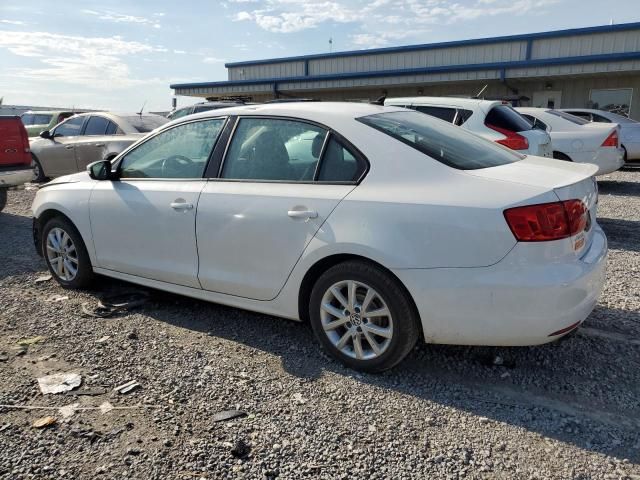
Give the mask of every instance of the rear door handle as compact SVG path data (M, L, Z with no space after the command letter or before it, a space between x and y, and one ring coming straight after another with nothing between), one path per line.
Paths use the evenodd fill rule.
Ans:
M64 148L69 150L75 148L71 145L67 145L68 146L64 146L66 147Z
M103 147L106 145L103 143L96 143L95 146L98 147Z
M184 201L180 202L177 201L175 202L170 203L170 207L174 209L175 210L189 210L193 209L193 204L185 202Z
M318 217L318 213L316 211L308 210L289 210L288 212L288 216L292 218L300 218L307 219L316 218Z

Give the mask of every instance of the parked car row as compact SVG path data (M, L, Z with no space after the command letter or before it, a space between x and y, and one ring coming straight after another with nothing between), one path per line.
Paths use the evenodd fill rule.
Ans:
M349 103L311 102L236 106L183 117L158 127L111 159L91 163L86 171L61 177L41 186L33 203L35 245L55 279L66 288L82 288L98 274L184 295L310 323L320 343L333 356L350 367L366 371L384 371L402 360L419 339L431 343L478 345L533 345L553 341L578 328L594 307L604 283L607 251L607 240L597 221L597 166L553 159L550 135L504 104L450 100L448 105L425 105L404 101L401 106L449 108L447 122L401 107ZM75 121L75 137L81 137L94 113ZM76 116L44 135L49 142L62 141L54 134Z

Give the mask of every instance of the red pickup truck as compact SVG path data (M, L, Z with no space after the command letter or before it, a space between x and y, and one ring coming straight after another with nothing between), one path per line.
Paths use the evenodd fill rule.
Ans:
M32 176L31 163L31 157L27 132L19 116L0 116L0 212L5 207L7 199L7 189L10 187L21 185L31 180Z

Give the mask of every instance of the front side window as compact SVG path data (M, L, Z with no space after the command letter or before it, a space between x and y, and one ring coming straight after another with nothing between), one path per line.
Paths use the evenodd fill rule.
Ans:
M102 117L96 116L91 116L89 119L85 128L85 135L104 135L110 121Z
M228 179L285 181L289 182L313 181L317 165L327 133L325 129L304 122L283 119L261 118L243 118L239 122L224 162L222 177Z
M515 162L526 157L498 146L491 142L457 127L446 123L433 121L429 117L416 112L390 112L362 117L357 120L393 138L402 142L444 164L457 169L470 170L493 167ZM528 123L526 119L522 118L524 122Z
M208 158L225 123L225 119L212 119L203 121L182 124L158 134L131 151L123 158L120 164L120 178L201 178L205 169Z
M75 136L80 135L80 133L86 117L75 117L66 121L58 126L55 130L54 135L55 137L64 136Z

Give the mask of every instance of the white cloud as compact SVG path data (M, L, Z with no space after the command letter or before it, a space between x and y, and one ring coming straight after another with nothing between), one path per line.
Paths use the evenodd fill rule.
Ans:
M99 11L87 9L83 9L81 12L85 14L95 16L102 20L118 23L129 23L153 26L155 28L160 28L161 26L157 21L157 19L149 19L149 18L119 13L111 11ZM153 16L158 17L164 16L163 12L162 14L153 14Z
M212 64L219 63L223 63L226 61L225 60L220 58L214 57L206 57L202 59L203 63Z
M242 10L235 13L230 19L237 22L250 21L266 31L277 33L291 33L319 27L322 23L355 23L361 31L350 36L354 46L378 46L409 37L416 37L425 32L424 26L439 24L454 24L476 19L482 16L517 15L529 15L538 13L560 0L460 0L453 2L449 0L302 0L265 0L253 8L247 8L252 0L229 0L235 4L243 4Z
M23 26L27 25L27 23L22 21L16 20L14 20L0 19L0 23L5 24L19 26Z
M127 41L118 36L110 37L85 37L55 34L44 32L24 32L0 31L0 49L5 48L15 55L33 57L39 61L39 65L32 68L15 69L7 73L17 78L42 80L48 82L55 81L95 88L115 89L156 82L158 79L136 79L122 57L161 52L161 48L134 41Z

